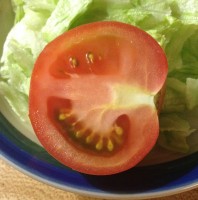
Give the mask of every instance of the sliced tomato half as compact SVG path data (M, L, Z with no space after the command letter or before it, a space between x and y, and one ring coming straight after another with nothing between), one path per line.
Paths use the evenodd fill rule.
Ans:
M38 138L43 146L52 156L65 165L73 169L86 174L103 175L113 174L121 172L133 167L145 157L155 144L159 133L158 113L155 104L155 97L161 89L165 81L167 74L167 62L166 57L162 49L152 37L138 28L130 25L117 22L97 22L80 26L65 33L60 36L46 46L36 61L31 80L29 107L29 113L32 125Z

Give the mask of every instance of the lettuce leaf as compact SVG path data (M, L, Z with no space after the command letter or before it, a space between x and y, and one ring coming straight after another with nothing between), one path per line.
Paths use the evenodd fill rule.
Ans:
M47 42L49 42L64 32L69 29L71 23L77 18L81 17L83 14L85 12L92 1L93 0L59 0L55 9L51 14L46 23L42 29L42 33L44 38Z
M198 106L198 91L197 93L198 87L198 78L196 79L191 78L187 78L186 84L187 86L186 96L187 100L187 105L189 110L191 110L196 109L194 108Z
M189 146L187 142L187 138L191 133L195 131L195 129L191 129L190 125L187 120L181 118L179 115L175 114L166 114L160 116L160 135L158 139L158 144L163 147L169 149L169 150L178 152L187 153L189 150Z
M164 99L164 102L161 113L178 113L185 112L186 108L187 108L186 101L186 93L187 87L186 89L186 84L177 79L168 77L166 83L166 91Z
M24 7L24 1L22 0L11 0L12 2L13 10L15 13L15 19L14 24L15 24L21 20L23 18L25 13L24 12L23 5Z

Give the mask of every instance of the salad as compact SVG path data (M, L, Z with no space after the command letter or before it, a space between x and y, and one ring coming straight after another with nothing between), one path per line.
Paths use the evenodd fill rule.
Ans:
M34 64L39 55L47 44L63 33L80 25L98 21L115 21L122 22L136 26L145 31L153 37L164 50L166 54L168 62L168 76L166 82L166 91L163 106L159 115L160 123L160 133L157 144L167 149L176 152L189 153L190 147L187 141L188 137L196 131L196 127L189 121L189 116L197 117L198 94L197 90L198 84L198 5L196 0L168 0L164 1L158 0L126 0L122 1L104 0L45 0L41 1L19 0L11 0L15 15L14 24L8 35L4 44L0 68L0 94L9 104L11 108L20 119L22 123L26 123L31 126L28 114L28 108L30 80Z

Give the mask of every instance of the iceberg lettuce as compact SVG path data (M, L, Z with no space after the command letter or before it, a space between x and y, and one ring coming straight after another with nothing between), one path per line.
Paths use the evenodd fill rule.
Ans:
M43 27L41 31L42 31L43 37L47 42L49 42L58 36L62 33L69 29L71 23L77 18L78 18L83 15L84 11L85 12L92 1L93 0L59 0L56 7L49 18L48 19L46 23Z
M158 140L158 144L170 150L178 152L178 151L181 152L185 153L189 151L189 146L187 142L187 138L191 133L195 131L195 129L191 129L190 125L187 120L176 114L164 114L160 116L160 134Z
M3 54L1 58L0 77L0 94L1 98L5 98L15 113L20 117L23 122L28 122L28 104L29 84L32 70L37 57L47 43L64 32L79 25L96 21L107 20L113 20L128 23L139 27L147 32L156 39L163 48L167 56L169 67L169 71L167 81L165 100L160 117L160 135L158 143L165 148L181 152L187 152L189 148L186 138L195 130L190 127L188 118L180 117L186 112L194 112L194 108L198 107L198 27L198 7L197 0L169 0L165 1L157 0L76 0L11 0L15 16L14 25L8 35L3 48ZM2 5L5 12L6 8L5 1L0 0L0 13L1 23L5 17L2 13ZM1 44L6 35L0 37Z

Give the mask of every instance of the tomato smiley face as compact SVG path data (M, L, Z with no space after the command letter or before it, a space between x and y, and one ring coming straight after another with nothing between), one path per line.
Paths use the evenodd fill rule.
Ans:
M29 106L29 113L31 122L37 136L43 146L52 156L65 165L82 173L98 175L106 175L118 173L126 170L134 166L138 163L145 157L155 144L159 133L159 129L158 114L155 103L155 97L163 86L167 75L167 61L164 52L155 40L145 32L133 26L117 22L97 22L77 27L63 34L47 45L41 53L35 64L31 80Z

